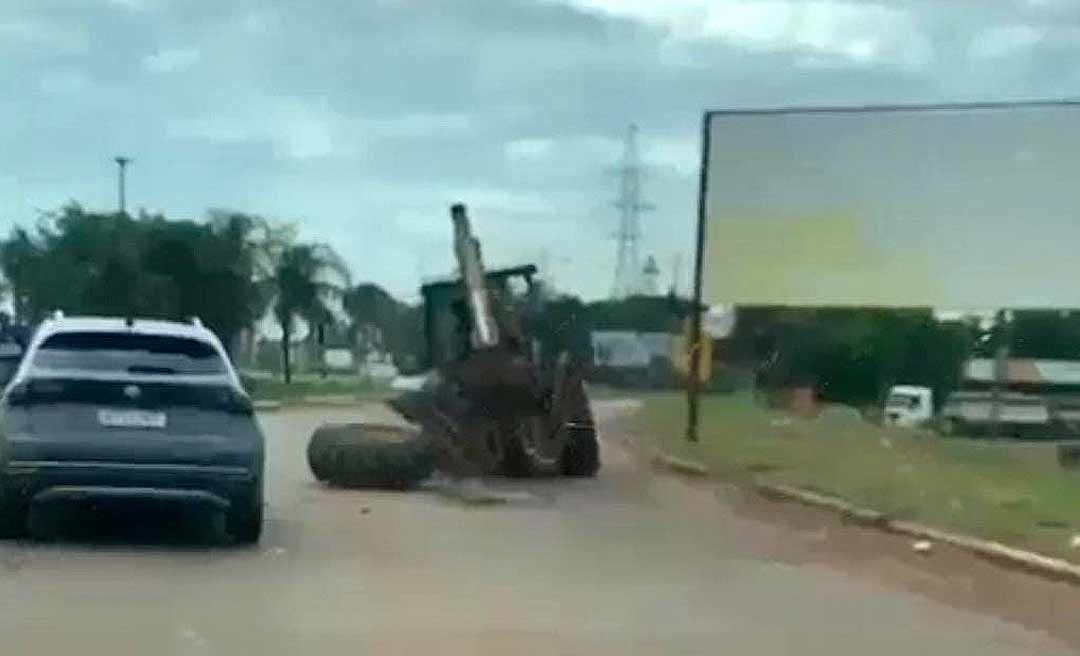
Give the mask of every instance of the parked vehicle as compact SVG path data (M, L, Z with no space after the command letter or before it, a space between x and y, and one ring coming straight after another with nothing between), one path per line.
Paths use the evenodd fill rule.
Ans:
M1000 434L1024 437L1033 437L1048 433L1052 427L1052 414L1047 399L1042 396L1015 392L1004 392L999 397L998 421ZM988 391L958 391L950 395L942 409L939 422L940 430L945 435L977 435L987 433L993 420L993 394Z
M22 346L15 342L11 341L0 341L0 387L6 386L14 375L21 361L24 352Z
M41 323L30 342L23 359L0 401L0 532L12 535L23 533L31 504L48 502L101 504L134 500L192 505L226 512L228 530L238 542L252 543L259 539L263 522L264 439L253 415L252 404L218 339L195 319L189 324L163 321L59 316Z
M1058 437L1076 433L1080 416L1080 362L1064 360L1018 359L1006 360L1000 390L996 396L998 433L1003 436L1030 437ZM993 360L976 358L965 362L960 389L949 395L940 412L939 423L941 432L945 434L979 435L990 432L995 419L994 366Z
M883 416L885 425L903 427L919 427L929 425L934 419L933 394L931 389L923 386L903 385L892 386L886 398Z
M0 389L6 386L14 375L22 359L29 336L29 331L26 326L14 324L7 313L0 311Z

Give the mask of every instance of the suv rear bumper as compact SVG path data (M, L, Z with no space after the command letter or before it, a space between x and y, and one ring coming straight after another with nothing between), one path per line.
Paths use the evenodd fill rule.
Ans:
M22 502L147 500L209 506L224 509L236 504L259 503L252 495L261 496L257 473L245 467L185 465L45 461L9 461L4 467L0 479L4 499L18 499Z
M129 487L85 486L54 486L35 494L32 501L41 503L62 502L96 502L144 500L148 501L175 502L191 505L210 507L226 511L231 505L230 500L215 494L201 490Z

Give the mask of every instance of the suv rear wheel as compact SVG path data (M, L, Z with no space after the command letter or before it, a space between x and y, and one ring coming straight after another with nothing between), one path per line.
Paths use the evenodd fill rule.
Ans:
M261 503L257 508L231 512L228 519L228 530L237 544L253 544L258 542L261 536L263 521L263 509Z
M261 536L264 520L264 508L261 482L255 486L251 495L246 497L243 502L236 502L228 512L227 519L227 530L237 544L253 544L258 542Z
M17 538L25 536L27 532L27 520L28 510L26 505L18 500L6 498L0 492L0 538Z

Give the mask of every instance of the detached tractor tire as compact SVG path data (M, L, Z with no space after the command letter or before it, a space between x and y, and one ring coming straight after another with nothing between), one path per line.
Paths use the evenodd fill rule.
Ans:
M436 461L436 450L428 440L406 428L374 424L332 424L319 427L312 436L307 449L309 467L317 480L342 487L404 489L413 487L433 473Z

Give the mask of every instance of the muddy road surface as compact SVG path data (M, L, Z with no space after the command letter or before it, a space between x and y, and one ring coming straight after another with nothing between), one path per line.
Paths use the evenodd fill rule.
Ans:
M492 483L509 501L493 505L466 504L435 489L404 493L334 490L317 484L308 472L303 450L312 431L321 421L386 420L384 408L288 410L260 417L268 439L267 524L262 542L252 549L217 545L215 520L148 513L104 523L77 516L52 540L0 541L0 637L6 654L79 654L722 654L1065 654L1080 646L1074 623L1080 608L1080 589L1008 572L943 549L928 557L910 553L905 542L864 529L840 526L828 515L753 500L737 491L657 474L642 464L611 419L626 408L601 403L604 467L597 479Z

